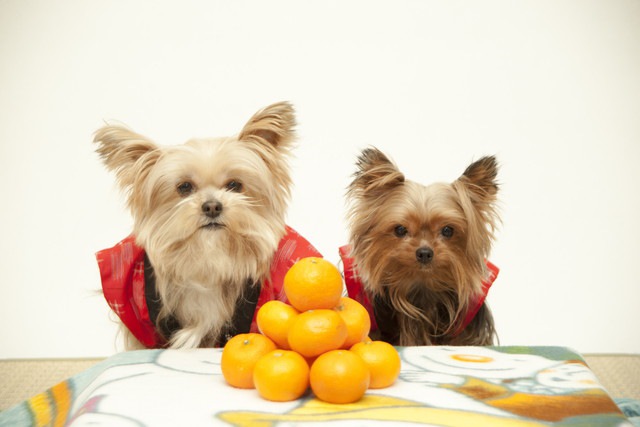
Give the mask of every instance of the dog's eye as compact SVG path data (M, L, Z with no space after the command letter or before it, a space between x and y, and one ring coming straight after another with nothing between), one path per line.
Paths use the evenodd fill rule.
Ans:
M398 238L404 237L407 235L408 231L405 227L401 225L397 225L394 229L394 233Z
M454 228L450 226L444 226L441 231L441 235L446 238L450 238L453 236L454 232Z
M243 186L241 182L234 180L230 180L225 186L226 189L230 191L237 192L241 192L243 188Z
M195 191L195 187L194 186L191 182L186 181L181 183L177 186L177 191L179 195L185 197L189 195Z

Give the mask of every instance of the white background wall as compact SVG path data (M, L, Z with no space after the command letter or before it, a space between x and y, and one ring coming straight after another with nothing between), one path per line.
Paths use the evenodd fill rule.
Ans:
M235 134L255 110L279 100L290 100L297 106L299 144L293 164L295 187L288 221L332 261L338 262L337 247L346 242L343 195L359 150L372 144L389 153L409 178L425 183L456 178L474 158L496 153L502 165L500 173L503 224L491 258L503 270L489 297L503 345L565 345L582 352L640 352L640 190L640 4L637 0L435 1L422 0L354 1L165 1L3 0L0 9L0 358L107 356L116 351L116 329L102 296L94 252L110 246L128 234L132 222L115 185L93 151L92 134L106 120L117 119L163 144L178 144L193 136L217 136Z

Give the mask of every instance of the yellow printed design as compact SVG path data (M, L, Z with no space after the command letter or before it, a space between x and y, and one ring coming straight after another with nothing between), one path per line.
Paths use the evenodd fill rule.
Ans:
M323 402L317 399L307 400L300 406L287 413L281 414L247 411L234 411L218 413L218 417L231 424L240 427L251 426L270 427L282 422L302 423L307 422L317 423L322 422L352 420L409 422L434 424L441 426L473 426L482 425L520 427L542 426L543 424L531 421L470 412L427 407L421 403L408 400L378 395L366 395L360 401L352 404L332 404Z
M69 383L65 381L53 387L46 392L39 394L28 400L28 405L31 411L33 418L33 425L37 427L51 426L56 427L64 425L69 413L73 394Z

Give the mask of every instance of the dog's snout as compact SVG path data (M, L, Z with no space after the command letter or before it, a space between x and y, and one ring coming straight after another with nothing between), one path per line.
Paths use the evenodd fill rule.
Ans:
M204 214L208 217L213 219L219 216L223 209L222 203L214 200L215 201L207 201L203 203L201 207Z
M434 253L432 249L428 247L421 247L416 250L416 257L417 261L423 264L427 264L431 262L434 256Z

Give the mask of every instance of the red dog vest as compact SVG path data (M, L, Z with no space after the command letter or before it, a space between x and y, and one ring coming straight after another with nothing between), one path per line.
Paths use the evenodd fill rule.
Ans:
M350 257L351 245L346 245L339 248L339 252L343 263L345 282L349 297L361 303L368 310L371 320L371 331L377 330L377 325L370 297L367 294L362 283L359 278L353 264L353 258ZM482 282L482 293L477 296L472 303L469 310L466 314L463 322L460 328L456 333L456 335L462 332L471 322L484 303L490 288L497 277L499 270L496 266L487 260L486 262L487 270L487 276Z
M148 348L158 348L166 345L150 315L147 299L145 281L145 250L135 244L135 237L131 235L111 248L99 251L96 255L100 271L104 296L110 307L136 338ZM318 257L322 256L311 244L294 230L287 226L285 236L281 239L270 268L270 277L262 283L252 319L250 332L258 332L255 315L260 307L269 300L287 301L283 288L284 277L289 268L298 260L305 257Z

